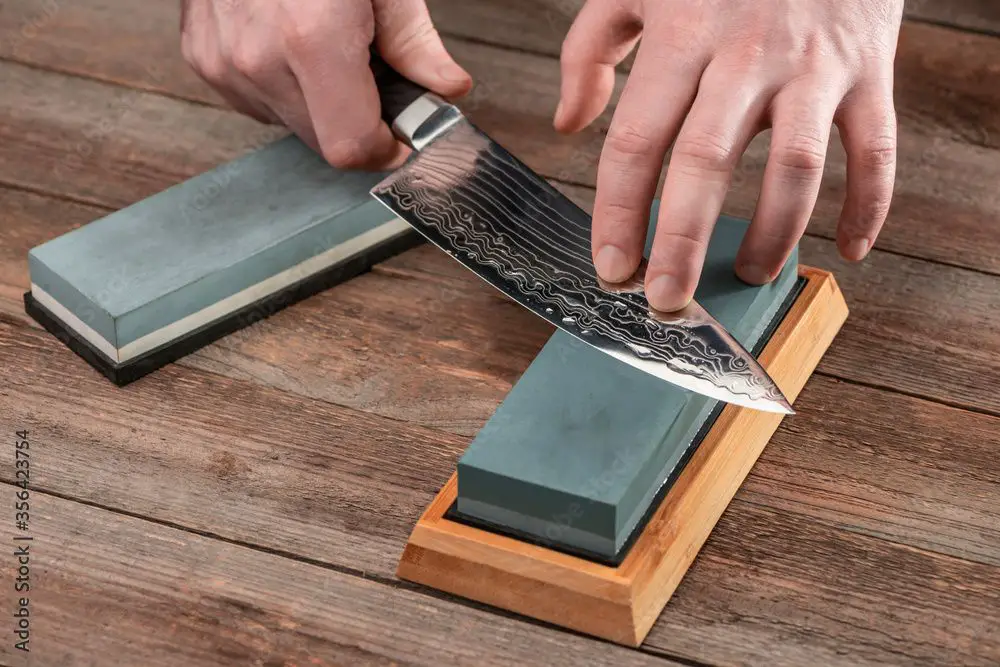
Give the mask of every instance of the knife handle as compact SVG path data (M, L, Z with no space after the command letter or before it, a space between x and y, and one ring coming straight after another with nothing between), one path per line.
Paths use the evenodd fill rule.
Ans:
M373 46L371 52L370 67L374 75L380 97L382 118L391 127L395 121L411 103L430 91L409 80L400 74L384 61Z

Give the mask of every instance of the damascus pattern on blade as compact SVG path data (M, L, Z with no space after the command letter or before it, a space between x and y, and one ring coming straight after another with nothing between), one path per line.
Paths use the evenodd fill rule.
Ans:
M556 326L627 363L676 384L727 401L733 394L747 397L743 404L784 400L780 391L736 340L696 303L677 313L663 314L652 312L641 290L641 275L629 285L603 285L596 276L590 254L590 216L468 122L463 120L375 187L371 194L414 226L425 237L513 299Z

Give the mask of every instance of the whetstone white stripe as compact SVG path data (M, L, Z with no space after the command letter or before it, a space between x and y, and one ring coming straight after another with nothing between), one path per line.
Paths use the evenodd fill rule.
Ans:
M124 363L232 313L326 269L370 247L392 239L412 230L411 226L402 219L396 218L340 244L181 319L148 334L122 347L118 348L71 312L36 284L32 283L31 292L36 301L48 310L66 326L75 332L115 363Z
M32 281L31 288L31 293L36 302L53 314L58 320L78 334L104 355L113 361L117 361L118 353L115 347L100 334L80 319L39 286Z

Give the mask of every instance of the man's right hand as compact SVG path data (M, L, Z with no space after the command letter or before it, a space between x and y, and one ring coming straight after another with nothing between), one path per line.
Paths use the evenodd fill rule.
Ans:
M384 60L406 77L445 97L461 96L471 88L471 78L449 55L431 21L424 0L182 0L182 51L189 64L236 109L260 121L285 125L338 168L392 168L405 158L407 151L381 119L379 97L369 65L370 46L373 42Z

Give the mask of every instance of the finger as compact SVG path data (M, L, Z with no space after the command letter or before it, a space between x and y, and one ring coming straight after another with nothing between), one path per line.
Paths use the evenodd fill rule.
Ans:
M874 86L857 89L846 102L837 121L847 156L847 197L838 225L837 245L844 259L855 261L863 259L873 245L888 214L892 196L896 162L896 146L897 126L891 91L893 86L890 81Z
M639 17L620 3L603 0L590 0L584 6L574 21L562 46L561 57L561 93L553 124L558 131L568 133L580 131L598 117L608 104L615 84L615 66L623 60L634 47L641 33L642 25Z
M381 120L379 98L373 75L369 67L369 45L375 26L370 4L338 0L325 5L322 12L311 12L294 22L285 38L289 64L301 88L322 155L331 165L342 168L380 168L399 162L406 149L395 140L388 126Z
M750 227L737 254L736 274L747 283L759 285L769 282L778 274L806 228L816 202L822 179L834 113L845 89L840 80L814 76L797 80L778 92L771 104L771 120L773 129L768 160L765 168L760 198Z
M646 274L646 296L651 306L657 310L674 311L683 308L692 298L700 275L712 230L720 213L734 170L744 149L758 129L772 91L760 71L748 69L743 62L734 64L718 59L710 64L701 79L698 94L673 147L662 194L655 237Z
M655 42L647 42L640 46L636 61L614 115L602 152L599 165L592 231L592 243L596 270L601 278L610 282L620 282L630 277L638 267L642 254L650 207L666 151L673 139L694 97L704 65L703 59L684 54L684 45L674 43L667 37Z
M405 77L443 96L452 97L463 95L471 89L472 77L454 61L444 46L439 35L432 22L424 0L375 0L373 5L375 21L375 42L379 52L386 62Z

